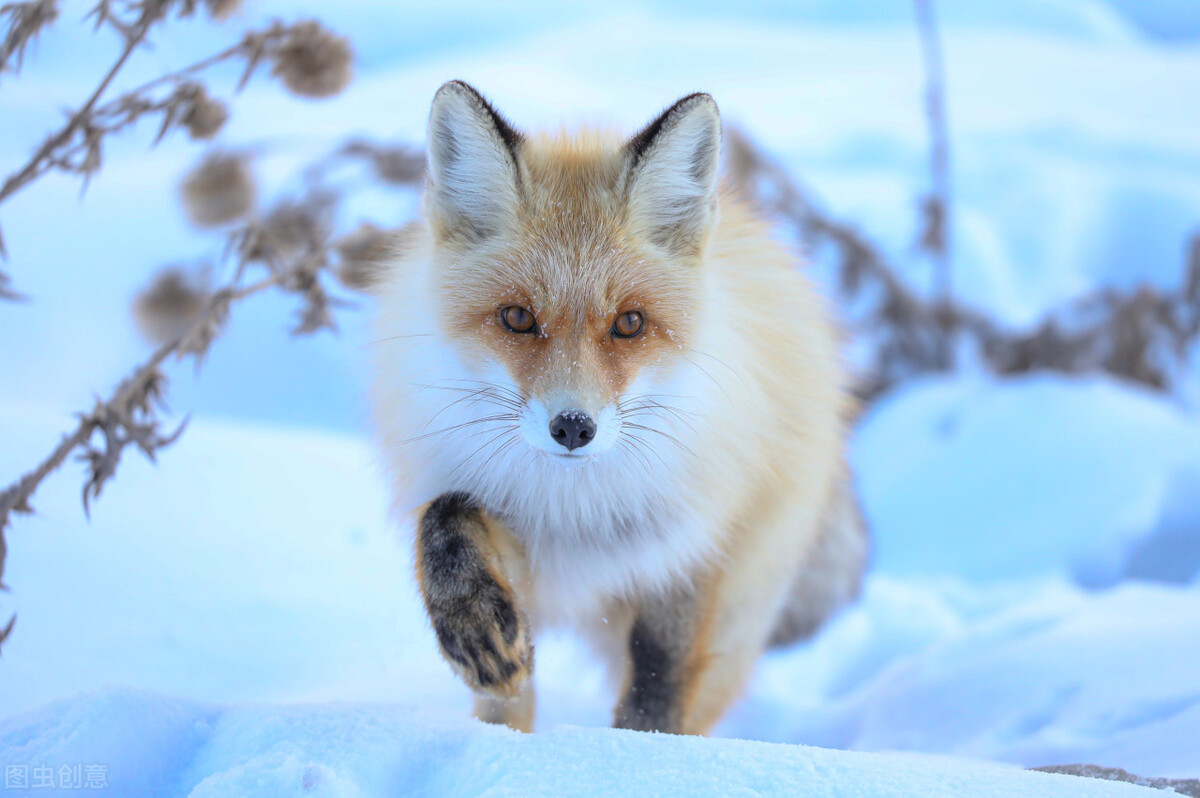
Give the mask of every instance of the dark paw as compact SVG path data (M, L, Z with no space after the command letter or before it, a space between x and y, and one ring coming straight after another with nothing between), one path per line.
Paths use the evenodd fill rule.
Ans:
M484 595L446 611L431 612L431 618L442 653L467 684L474 689L508 697L515 696L531 674L533 648L528 633L528 625L515 609L510 599L500 594L500 586L493 583L494 590L487 590Z
M423 596L442 653L467 684L474 689L508 697L515 696L531 674L533 649L527 620L516 606L511 591L489 567L476 542L487 539L482 514L469 498L461 494L448 494L435 501L422 517L419 564Z

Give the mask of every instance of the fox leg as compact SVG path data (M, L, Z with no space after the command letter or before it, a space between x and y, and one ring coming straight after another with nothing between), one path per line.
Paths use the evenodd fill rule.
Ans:
M688 686L690 663L697 649L700 619L696 611L697 599L693 591L680 588L643 599L638 606L628 633L626 678L621 697L615 711L614 726L619 728L676 733L684 733L685 692Z
M475 501L465 493L447 493L426 506L418 526L416 545L416 567L420 590L443 656L468 686L476 692L476 715L485 721L502 722L527 732L532 726L533 694L529 679L534 664L529 619L519 606L512 585L514 571L519 572L519 553L507 530L485 514Z
M719 566L694 578L691 591L674 590L638 603L627 644L625 685L615 715L614 726L686 734L707 734L741 693L780 616L805 546L815 537L816 519L802 507L768 508L752 518Z
M490 694L476 693L474 700L474 716L484 722L505 725L516 730L528 733L533 731L535 704L535 696L532 681L527 681L520 689L518 694L512 698L500 697Z

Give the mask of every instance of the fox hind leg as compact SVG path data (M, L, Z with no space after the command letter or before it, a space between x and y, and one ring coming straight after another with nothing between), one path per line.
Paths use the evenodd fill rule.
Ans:
M442 654L464 681L480 697L475 710L482 719L503 722L518 728L532 726L532 686L528 684L534 662L529 620L519 606L502 562L501 530L468 494L449 492L426 507L418 524L416 562L419 587Z

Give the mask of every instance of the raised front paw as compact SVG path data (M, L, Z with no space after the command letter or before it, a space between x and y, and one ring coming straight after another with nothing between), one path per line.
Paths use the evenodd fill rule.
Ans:
M486 522L477 504L467 494L451 493L438 498L425 510L418 532L418 571L423 597L442 653L467 684L474 689L502 696L515 696L531 674L533 648L530 638L528 621L516 605L513 594L504 577L491 567L481 548L488 545Z

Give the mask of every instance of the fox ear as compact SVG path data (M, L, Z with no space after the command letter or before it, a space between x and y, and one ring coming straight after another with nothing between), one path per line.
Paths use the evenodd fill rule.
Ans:
M427 212L437 233L478 241L495 234L510 220L519 200L517 163L524 138L474 88L462 81L451 81L440 87L433 100L428 129L428 182L426 190Z
M702 248L715 213L720 151L721 123L718 109L710 94L698 93L680 99L629 141L625 146L627 157L626 177L628 213L635 230L660 246L684 253L696 253Z

